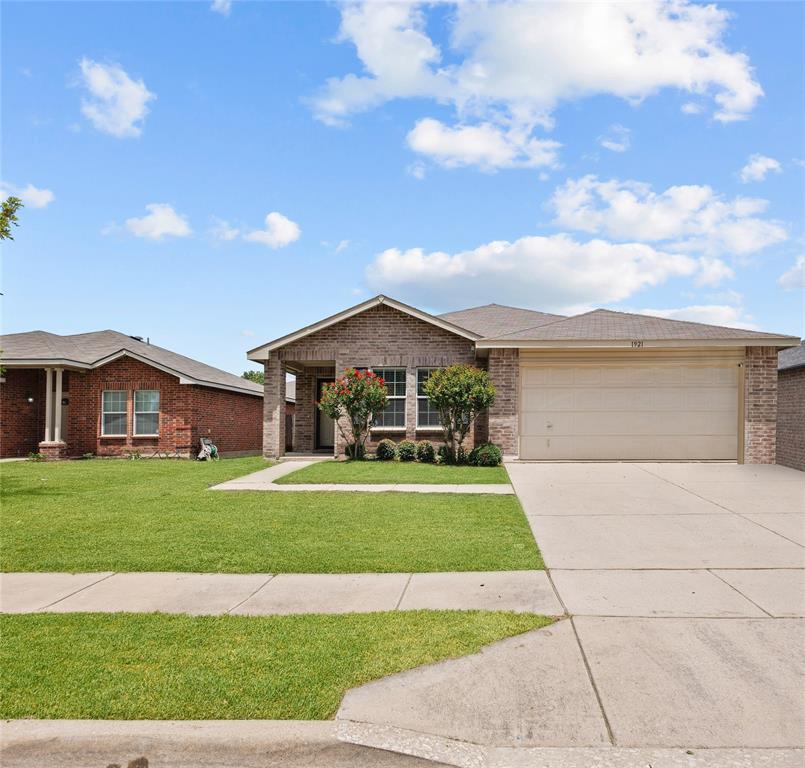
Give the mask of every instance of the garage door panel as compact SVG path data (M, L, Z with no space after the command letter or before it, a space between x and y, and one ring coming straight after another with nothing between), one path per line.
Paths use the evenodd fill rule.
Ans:
M567 365L523 367L520 456L525 459L548 460L683 460L687 459L734 460L737 456L738 369L734 363L719 365L669 363L642 366L618 365Z

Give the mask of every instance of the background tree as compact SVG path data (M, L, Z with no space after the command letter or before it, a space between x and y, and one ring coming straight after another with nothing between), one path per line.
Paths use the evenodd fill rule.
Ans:
M380 376L368 371L361 371L350 368L345 371L343 376L324 386L318 406L321 412L333 419L347 446L347 457L360 460L365 455L365 443L368 436L374 414L378 413L385 408L387 400L387 391L385 382ZM349 433L345 430L342 417L349 422Z
M464 440L477 416L491 406L495 400L496 393L487 372L469 365L459 364L432 372L423 386L424 392L428 397L432 406L439 411L445 441L444 458L447 463L455 463L463 455L462 448Z
M241 377L245 379L261 385L265 384L264 383L264 371L247 370L242 373Z
M11 233L11 226L18 226L17 215L17 211L24 206L20 198L11 196L2 202L0 210L0 240L12 240L14 239Z

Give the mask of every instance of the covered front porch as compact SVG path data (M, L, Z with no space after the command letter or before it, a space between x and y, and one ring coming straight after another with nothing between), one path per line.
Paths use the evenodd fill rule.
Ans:
M26 456L30 453L40 453L49 458L64 458L67 454L67 447L69 416L69 369L62 367L35 367L7 366L3 374L0 392L2 392L3 456Z

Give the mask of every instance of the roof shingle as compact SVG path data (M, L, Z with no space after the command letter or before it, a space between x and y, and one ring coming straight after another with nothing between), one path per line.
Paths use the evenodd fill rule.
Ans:
M504 341L616 341L635 339L654 340L688 340L779 339L782 335L651 316L597 309L586 313L502 335L494 338Z
M495 303L441 314L438 317L487 338L494 338L526 328L530 328L564 319L564 316L540 312L532 310L495 304Z
M201 384L217 388L235 389L249 394L262 395L264 387L236 375L149 343L143 342L113 330L63 336L43 331L36 331L0 336L0 345L3 360L35 363L43 361L56 360L91 366L103 359L120 352L129 352Z

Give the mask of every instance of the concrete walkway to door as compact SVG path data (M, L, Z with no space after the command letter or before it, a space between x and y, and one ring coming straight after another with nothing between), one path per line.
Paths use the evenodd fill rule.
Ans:
M541 550L557 595L571 617L552 626L489 646L475 655L401 673L348 692L337 717L344 740L440 759L453 765L490 766L503 757L513 765L548 764L556 748L593 748L585 764L620 765L628 749L676 749L661 765L799 765L805 755L805 661L805 474L781 467L726 464L551 464L509 463L507 468Z

